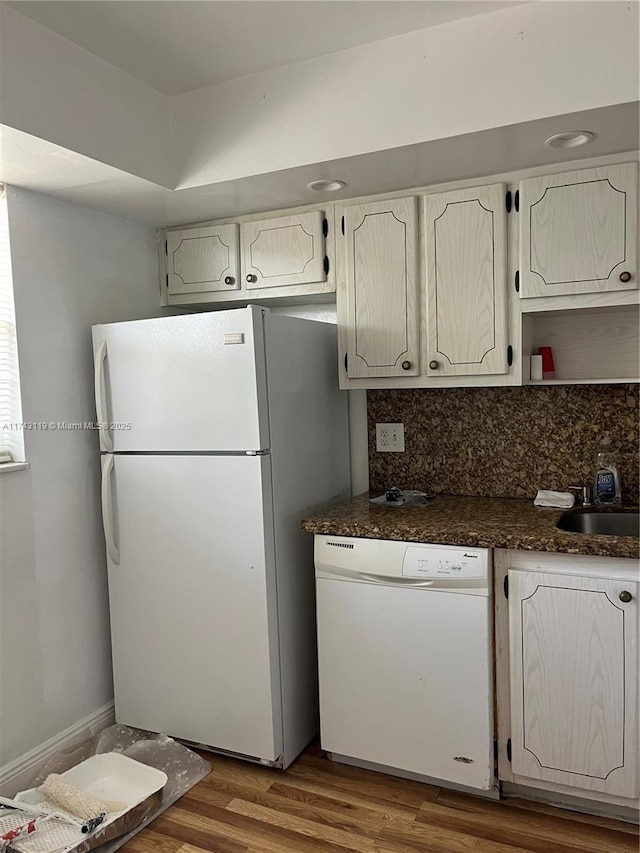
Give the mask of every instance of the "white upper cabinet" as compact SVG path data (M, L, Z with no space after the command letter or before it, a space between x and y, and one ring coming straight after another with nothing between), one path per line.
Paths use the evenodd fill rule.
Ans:
M240 287L239 262L239 230L237 224L226 224L166 232L166 283L169 296L227 291L237 291Z
M303 285L326 281L327 273L325 266L325 231L327 224L323 211L312 211L270 219L262 219L241 224L243 286L248 290L262 290L293 285Z
M413 375L419 374L419 313L418 308L417 199L412 197L349 206L344 209L344 258L346 277L347 327L345 336L347 374L350 378Z
M638 165L628 153L584 162L584 169L545 175L543 169L506 173L490 179L471 179L416 191L410 196L381 196L315 204L269 214L242 214L235 223L210 223L164 230L160 241L161 301L166 306L217 306L248 303L329 302L335 293L339 348L339 381L342 388L490 387L529 384L531 355L541 346L553 347L556 373L553 383L636 381L638 374ZM506 203L518 185L513 205Z
M424 223L424 253L427 288L427 375L432 376L448 376L486 374L504 374L508 372L507 341L508 334L505 187L502 183L430 195L423 197Z
M332 268L335 255L334 210L331 204L324 209L306 210L284 216L267 218L252 216L235 223L166 230L164 237L164 252L161 260L164 304L173 305L249 302L275 298L322 295L335 292L335 272Z
M638 287L637 249L638 239L638 175L636 162L526 179L520 182L520 238L521 254L520 277L522 298L577 294L633 289Z
M510 627L512 763L514 779L541 780L633 799L638 795L638 595L640 584L634 582L547 573L509 570L509 605Z

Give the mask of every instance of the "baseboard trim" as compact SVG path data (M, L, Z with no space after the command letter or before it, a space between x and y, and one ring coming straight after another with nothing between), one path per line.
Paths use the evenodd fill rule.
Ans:
M559 785L544 782L554 788L547 790L522 784L502 782L502 790L505 798L514 797L540 802L559 808L616 819L636 824L640 823L640 800L616 797L593 791L581 791L582 796L574 793L568 794L558 790ZM598 800L598 797L607 798Z
M114 722L114 701L108 703L14 760L0 767L0 791L2 795L11 797L20 790L29 786L47 760L60 751L72 746L78 746Z

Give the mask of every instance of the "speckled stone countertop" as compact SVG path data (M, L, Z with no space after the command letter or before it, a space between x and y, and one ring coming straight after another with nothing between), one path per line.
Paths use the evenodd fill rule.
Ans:
M565 510L535 507L530 500L439 495L427 505L391 506L377 506L369 503L369 494L365 493L327 508L303 520L302 528L311 533L453 545L554 552L612 557L638 558L640 551L640 538L571 533L558 530L555 525Z

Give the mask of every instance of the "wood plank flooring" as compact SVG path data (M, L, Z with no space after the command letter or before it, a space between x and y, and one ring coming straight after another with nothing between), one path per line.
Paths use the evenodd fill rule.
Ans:
M204 755L212 764L212 773L121 849L125 853L328 853L556 853L622 853L639 850L638 828L626 823L584 815L518 800L492 801L331 762L317 746L312 746L286 771L273 770L214 755Z

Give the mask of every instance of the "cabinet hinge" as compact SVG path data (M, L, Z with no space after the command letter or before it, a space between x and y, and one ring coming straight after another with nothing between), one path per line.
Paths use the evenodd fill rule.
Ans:
M165 254L169 255L168 254L168 242L169 241L165 240Z
M505 575L503 583L503 589L505 598L509 599L509 580L508 575Z
M329 271L330 263L329 265L329 260L328 256L324 256L324 269L325 275L328 275Z
M344 359L344 366L345 372L348 372L348 353L345 352Z
M345 235L345 219L344 214L341 218L341 231L342 235Z
M507 213L510 213L512 209L512 195L511 191L507 191L505 201Z
M515 275L515 290L518 294L520 291L520 275L519 270L516 270Z
M328 221L325 217L323 220L322 227L324 237L326 238L328 235L329 228Z
M508 345L507 350L507 362L509 367L511 367L513 363L513 350L512 345Z
M519 190L516 190L514 199L514 203L515 211L519 213Z
M166 277L166 286L168 289L169 285L169 277L168 272L165 277Z
M512 742L510 738L507 740L506 751L508 760L511 764L512 760Z

